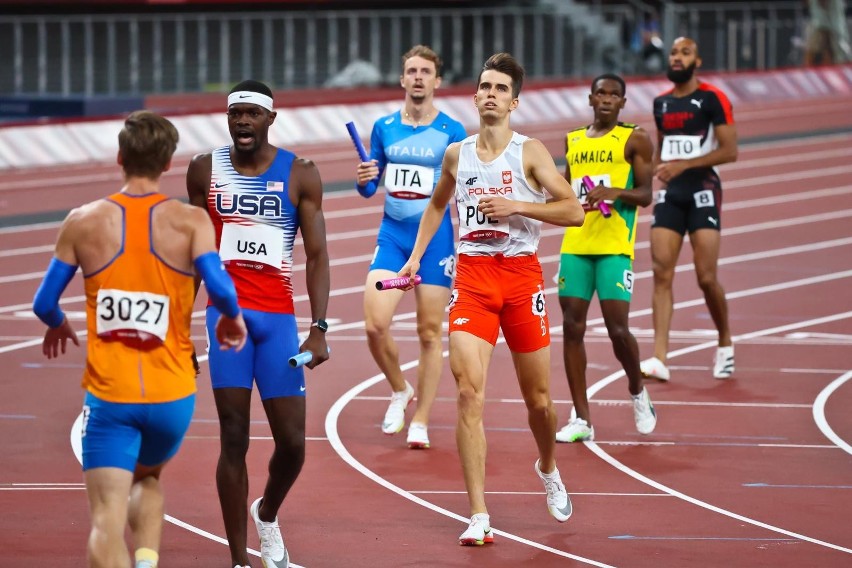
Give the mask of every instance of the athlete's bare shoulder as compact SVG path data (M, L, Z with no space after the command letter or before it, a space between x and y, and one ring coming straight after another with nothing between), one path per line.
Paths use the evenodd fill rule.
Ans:
M194 206L201 207L205 207L212 171L212 153L199 153L192 158L189 164L186 175L186 181L187 193L190 201Z

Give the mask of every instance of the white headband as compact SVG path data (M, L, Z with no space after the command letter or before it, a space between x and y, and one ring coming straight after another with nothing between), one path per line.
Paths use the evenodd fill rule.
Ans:
M261 93L250 91L239 91L229 94L228 99L228 108L233 104L238 104L245 103L258 105L270 111L273 111L273 99L270 97Z

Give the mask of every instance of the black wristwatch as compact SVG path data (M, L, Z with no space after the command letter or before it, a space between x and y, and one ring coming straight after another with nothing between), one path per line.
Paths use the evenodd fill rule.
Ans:
M315 327L319 330L324 333L328 331L328 325L326 321L322 319L319 319L313 322L312 321L311 327Z

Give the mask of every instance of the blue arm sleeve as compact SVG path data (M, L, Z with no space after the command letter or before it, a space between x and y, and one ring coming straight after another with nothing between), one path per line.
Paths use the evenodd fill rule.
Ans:
M232 318L237 316L240 312L235 287L231 279L225 270L218 253L212 251L201 255L195 259L194 264L203 281L214 306L227 316Z
M356 188L360 195L366 198L372 197L376 193L378 186L377 180L370 180L366 185L362 186L356 184Z
M58 303L60 297L76 272L77 266L68 264L54 257L49 264L47 271L34 297L33 304L33 310L39 319L51 328L59 327L64 320L65 316Z

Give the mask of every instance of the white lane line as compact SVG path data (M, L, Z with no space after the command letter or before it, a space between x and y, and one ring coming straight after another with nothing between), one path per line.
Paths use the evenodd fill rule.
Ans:
M326 415L325 425L326 433L332 447L342 460L364 476L390 491L423 507L458 521L465 524L469 523L469 518L458 514L425 500L412 493L403 489L378 475L359 462L348 450L343 444L338 431L338 423L340 415L346 406L363 391L385 380L384 375L379 374L356 385L336 400ZM610 566L597 561L556 549L511 533L496 529L492 526L495 534L555 555L600 567ZM406 363L400 366L402 372L416 367L419 361L415 360ZM447 357L448 351L443 351L443 357Z
M583 442L593 453L616 469L645 484L700 507L749 524L825 547L852 554L852 549L848 548L768 524L714 505L685 494L652 479L627 466L603 450L596 442ZM752 332L733 337L734 342L743 339L779 333L841 320L852 318L852 311L846 312ZM623 370L610 375L586 389L590 401L595 394L621 377L625 376ZM672 358L689 353L716 347L717 341L712 341L692 346L669 353L668 357Z
M467 518L424 500L382 478L353 457L341 440L338 429L339 417L345 407L369 388L383 381L385 376L379 374L351 388L334 403L327 414L325 423L326 433L332 447L344 461L364 476L391 491L426 508L464 523ZM593 452L615 468L661 491L712 511L776 532L846 552L852 551L839 546L751 519L691 497L654 481L629 468L608 454L593 442L584 442ZM835 321L852 317L852 312L842 313L767 329L735 337L735 342L752 338ZM760 287L736 293L737 297L744 297L832 280L838 275L828 275L821 277L801 279L793 282ZM594 384L587 390L590 403L594 394L624 375L623 369ZM540 549L555 553L562 553L529 540L494 529L497 534ZM716 341L711 341L670 353L672 357L716 346ZM401 365L400 369L404 372L416 367L419 361L414 360ZM674 309L682 309L685 305L703 303L703 299L675 304ZM602 318L598 319L587 325L602 324ZM852 271L848 271L842 277L852 276ZM442 355L447 358L449 352L445 350ZM651 314L648 308L644 315ZM502 336L497 343L504 342ZM551 331L560 327L552 326ZM658 445L669 445L662 442Z
M813 416L816 423L821 432L833 443L839 448L847 453L852 454L852 446L835 433L829 424L825 416L825 405L832 393L852 378L852 372L851 370L833 381L824 389L818 395L813 405Z

